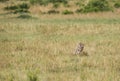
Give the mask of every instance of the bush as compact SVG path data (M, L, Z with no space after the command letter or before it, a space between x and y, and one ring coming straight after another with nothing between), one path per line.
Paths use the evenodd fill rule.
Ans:
M48 0L49 2L54 3L67 3L69 1L65 0Z
M37 3L41 5L46 5L47 4L46 0L30 0L30 3L33 4Z
M27 3L23 3L17 6L20 8L23 9L29 9L30 7Z
M0 0L0 2L5 2L10 0Z
M19 9L21 8L17 9L13 12L14 14L21 13L29 13L29 11L25 9Z
M79 2L75 3L76 5L77 6L81 6L79 7L84 6L84 4Z
M50 3L67 3L67 0L30 0L31 5L32 4L39 3L41 5L46 5Z
M15 6L8 6L3 9L7 10L14 10L18 9L18 6L14 5Z
M84 10L82 9L78 9L74 12L79 13L80 13Z
M46 13L51 14L58 14L60 12L55 10L54 10L50 10Z
M57 8L61 5L58 3L54 3L53 6L55 8Z
M93 12L104 11L108 11L112 10L107 0L93 0L91 1L83 8L82 12Z
M28 13L29 11L27 10L31 7L26 3L22 3L22 4L12 6L8 6L3 9L8 10L14 11L12 12L15 13L15 14L18 13Z
M65 10L61 13L65 15L69 14L73 14L73 12L68 10Z
M63 4L65 8L66 7L70 7L70 5L68 4Z
M28 13L29 11L28 12L29 6L29 5L25 3L21 3L23 4L18 5L18 8L13 12L16 13Z
M115 8L120 8L120 2L116 3L114 5Z

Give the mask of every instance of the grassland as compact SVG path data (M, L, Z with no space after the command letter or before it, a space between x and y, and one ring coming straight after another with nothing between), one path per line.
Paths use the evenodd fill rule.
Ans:
M74 15L47 15L37 16L37 18L23 19L17 18L11 15L0 15L0 81L120 81L120 17L117 13L113 13L109 12L111 13L98 13ZM89 54L89 56L85 56L73 55L74 50L76 45L80 41L84 43L86 48L83 50Z

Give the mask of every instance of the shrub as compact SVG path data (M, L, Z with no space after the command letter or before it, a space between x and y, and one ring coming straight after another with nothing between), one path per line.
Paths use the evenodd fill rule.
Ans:
M76 5L82 7L80 6L85 6L83 5L85 4L79 2L75 3Z
M82 12L93 12L104 11L108 11L112 10L107 0L93 0L91 1L83 8Z
M31 4L33 4L38 1L34 0L29 0Z
M46 5L50 3L67 3L67 0L30 0L31 5L32 4L39 3L41 5Z
M14 5L15 6L8 6L3 9L7 10L14 10L18 9L18 6Z
M79 13L80 13L84 10L82 9L78 9L74 12Z
M33 4L37 3L41 5L46 5L47 3L47 1L45 0L30 0L30 3Z
M54 3L67 3L69 1L65 0L48 0L49 2Z
M29 11L25 9L17 9L12 13L16 14L19 13L28 13Z
M26 3L23 3L17 6L20 7L22 9L29 9L30 6Z
M15 14L18 13L28 13L29 11L27 10L31 7L26 3L22 3L22 4L12 6L8 6L3 9L8 10L14 11L12 12L15 13Z
M15 11L14 13L28 13L29 11L28 12L29 6L29 5L25 3L21 3L23 4L18 5L18 7Z
M120 8L120 2L116 3L114 5L115 8Z
M0 2L5 2L10 0L0 0Z
M66 7L70 7L70 5L68 4L63 4L65 8Z
M68 10L65 10L61 13L65 15L69 14L73 14L73 12Z
M55 10L54 10L50 10L46 13L51 14L58 14L60 12Z
M58 8L60 4L58 3L54 3L53 6L54 8Z

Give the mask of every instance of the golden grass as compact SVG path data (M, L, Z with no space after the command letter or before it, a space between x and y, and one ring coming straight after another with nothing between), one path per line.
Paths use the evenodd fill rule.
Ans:
M48 15L40 16L40 19L23 19L11 18L13 19L8 18L4 18L0 23L0 77L0 81L30 81L29 78L30 73L33 76L37 77L38 81L119 81L120 79L120 59L119 61L120 55L120 46L119 39L120 41L119 30L120 32L119 16L117 15L113 15L113 13L109 13L101 18L101 17L98 16L104 13L93 14L89 14L90 16L83 15L78 17L78 19L76 15L63 16L63 15L58 16L56 15ZM89 54L89 56L85 56L73 55L76 45L79 41L83 42L85 45L85 49L83 50ZM109 16L107 15L110 14Z

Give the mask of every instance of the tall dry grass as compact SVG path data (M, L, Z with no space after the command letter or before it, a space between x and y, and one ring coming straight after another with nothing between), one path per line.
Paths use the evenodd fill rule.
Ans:
M117 15L113 15L113 13L111 13L105 14L101 13L99 14L88 14L91 16L83 15L78 17L74 15L64 16L60 15L60 18L56 15L47 15L42 16L41 15L39 19L23 19L11 18L5 17L4 19L0 20L0 81L28 81L32 80L45 81L119 81L120 79L120 58L119 60L120 54L120 44L119 42L120 38L119 34L120 28L120 24L119 16ZM79 41L83 42L85 45L85 47L84 51L88 53L90 55L88 56L77 56L73 55L76 45ZM105 15L101 18L100 16L101 14ZM31 79L29 78L34 77Z

